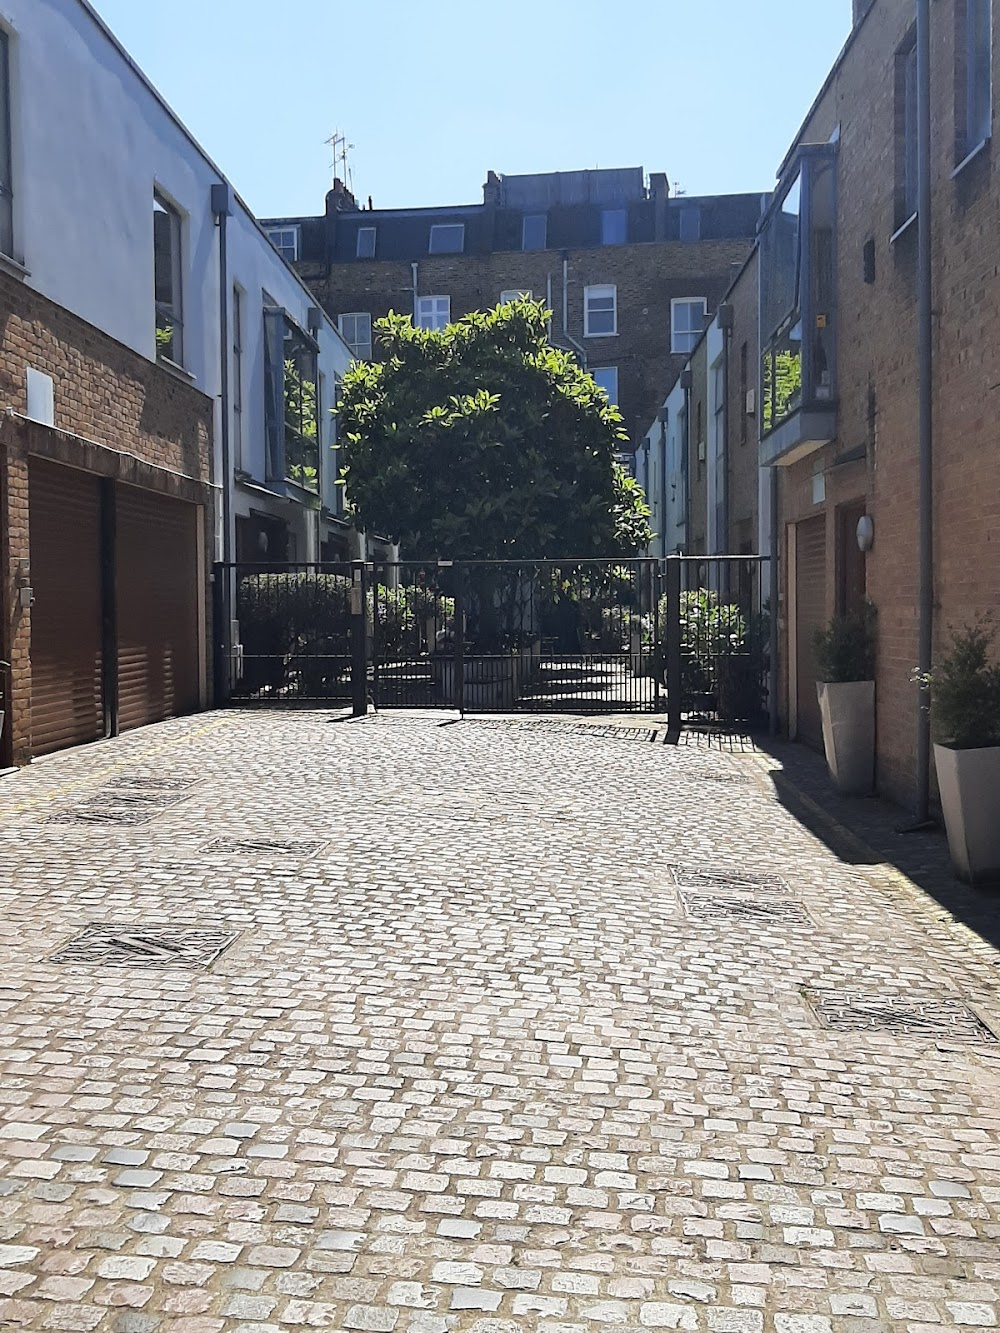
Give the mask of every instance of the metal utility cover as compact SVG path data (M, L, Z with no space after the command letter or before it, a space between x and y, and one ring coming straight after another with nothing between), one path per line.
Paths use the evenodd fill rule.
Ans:
M678 888L761 894L788 894L791 890L786 882L775 874L725 867L699 868L671 864L668 868Z
M973 1010L959 1000L914 996L898 999L875 995L859 995L816 991L808 994L807 998L825 1027L840 1032L870 1031L905 1037L962 1043L999 1044L997 1036Z
M201 848L204 853L231 855L259 855L276 854L284 856L305 858L314 855L326 845L323 840L290 840L259 838L246 838L218 837Z
M775 900L766 902L754 899L695 893L682 893L681 897L688 915L694 919L709 921L741 921L761 925L791 925L808 926L812 924L804 908L795 903Z
M239 933L210 928L149 926L138 923L115 925L95 923L88 926L59 950L50 960L54 963L122 967L141 967L197 969L207 968L239 937Z

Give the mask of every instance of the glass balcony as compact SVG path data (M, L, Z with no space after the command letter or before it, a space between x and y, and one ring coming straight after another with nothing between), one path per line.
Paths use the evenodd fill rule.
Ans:
M836 148L832 145L815 145L799 148L763 222L760 235L762 364L761 369L761 464L790 463L833 439L836 433L835 258L836 218Z

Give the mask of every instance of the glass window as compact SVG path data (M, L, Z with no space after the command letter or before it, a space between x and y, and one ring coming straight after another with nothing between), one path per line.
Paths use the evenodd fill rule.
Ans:
M367 312L353 312L343 314L339 317L338 324L341 335L349 347L355 359L368 361L372 356L372 315Z
M611 404L617 406L618 402L618 368L614 367L592 368L590 374L599 387L605 392Z
M627 235L627 213L625 209L604 209L601 214L601 245L620 245L626 243Z
M992 41L991 0L964 0L965 36L964 51L965 99L965 115L963 155L972 151L991 136L992 120Z
M357 236L356 257L360 259L370 259L375 257L376 250L377 228L373 226L364 226L358 228Z
M613 285L588 286L584 288L584 336L608 336L617 334L617 288Z
M500 304L504 304L523 299L530 299L532 295L531 289L505 289L500 294Z
M288 481L314 493L319 493L319 418L317 354L315 344L288 317L282 309L265 309L266 410L265 414L268 448L268 475L271 480Z
M416 324L418 328L433 330L443 330L450 322L450 296L427 296L417 298Z
M544 214L524 215L522 226L522 249L526 251L546 249L547 240L547 216Z
M13 257L13 193L10 114L11 115L10 85L9 42L7 34L0 28L0 252Z
M183 366L183 343L181 241L182 235L181 217L175 208L158 194L154 194L154 281L156 345L157 357Z
M701 207L696 205L688 205L680 208L679 221L679 237L682 242L697 242L701 236Z
M707 307L707 298L685 298L671 300L671 352L675 354L688 354L693 350L703 331Z
M232 304L232 403L233 425L232 452L234 467L242 470L243 462L243 292L239 286L234 286Z
M298 260L300 255L300 229L297 225L268 229L267 234L272 243L285 260L292 263Z
M429 248L429 254L463 253L464 248L464 224L435 224L430 227Z

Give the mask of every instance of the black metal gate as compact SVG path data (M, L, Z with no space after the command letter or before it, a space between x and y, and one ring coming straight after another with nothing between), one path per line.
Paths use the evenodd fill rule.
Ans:
M474 713L667 713L671 732L685 726L749 728L766 718L769 668L765 561L755 556L649 559L432 562L216 566L216 696L221 700L262 704L351 704L355 710L445 708Z

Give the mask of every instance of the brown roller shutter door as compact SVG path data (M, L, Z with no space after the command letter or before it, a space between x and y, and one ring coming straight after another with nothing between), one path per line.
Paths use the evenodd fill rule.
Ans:
M96 739L104 733L102 690L102 608L100 566L100 489L98 479L86 473L32 458L29 464L29 510L31 577L35 598L31 613L31 697L33 754L38 755Z
M814 636L826 624L825 601L826 575L826 521L823 515L796 524L796 593L798 738L815 748L822 749L822 726L817 694Z
M200 700L199 678L197 506L127 486L117 487L117 595L119 728L124 730L198 709Z

